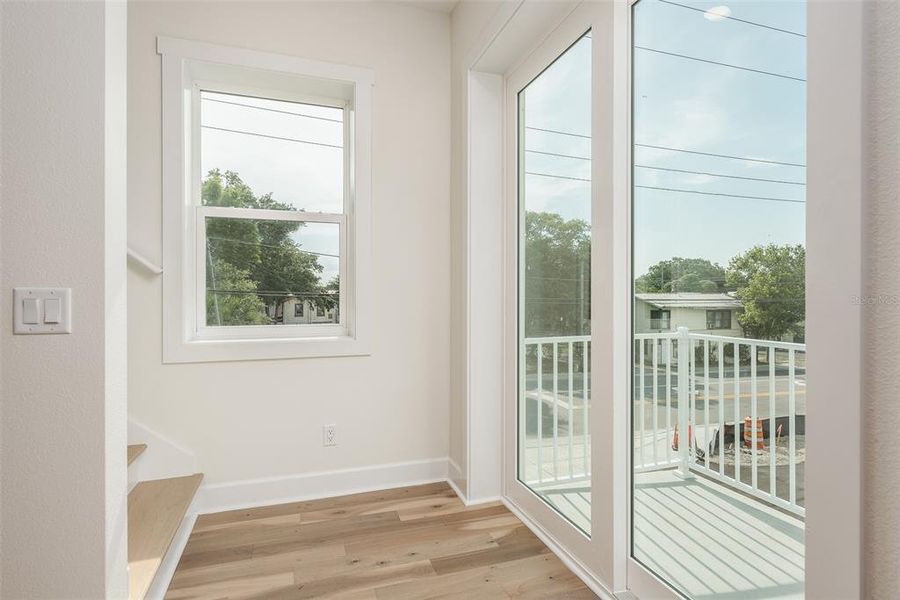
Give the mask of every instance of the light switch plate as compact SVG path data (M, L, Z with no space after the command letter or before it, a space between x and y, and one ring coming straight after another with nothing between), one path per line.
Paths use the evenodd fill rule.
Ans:
M71 305L71 288L14 288L14 334L66 334L72 332ZM26 299L37 302L37 323L25 323L25 303ZM59 304L58 322L48 322L45 309L47 300L57 300ZM55 314L50 320L56 318Z

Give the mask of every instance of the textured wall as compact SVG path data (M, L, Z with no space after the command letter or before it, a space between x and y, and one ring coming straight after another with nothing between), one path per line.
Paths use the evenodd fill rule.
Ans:
M125 6L101 3L1 2L2 27L2 103L2 200L0 233L2 262L0 298L0 348L4 373L0 381L2 458L2 539L5 550L0 567L5 598L124 598L126 585L125 540L125 306L124 119L125 63L114 60L124 54ZM16 286L72 287L72 335L12 336L12 288Z
M864 289L868 304L864 307L863 376L864 526L866 596L873 599L888 600L900 597L900 428L900 175L900 24L900 2L880 1L869 4L866 25L867 53L866 104L868 113L865 128L868 139L866 163L868 173L864 230Z

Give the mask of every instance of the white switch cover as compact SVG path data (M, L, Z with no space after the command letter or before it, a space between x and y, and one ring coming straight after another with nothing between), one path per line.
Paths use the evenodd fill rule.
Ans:
M14 288L14 334L56 334L71 333L71 288Z

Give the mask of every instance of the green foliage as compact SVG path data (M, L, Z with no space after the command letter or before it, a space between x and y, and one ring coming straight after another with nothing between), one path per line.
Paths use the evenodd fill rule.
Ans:
M544 212L527 212L525 216L525 298L524 333L526 337L581 335L590 334L590 224L580 219L565 220L559 214Z
M302 251L292 236L306 224L295 221L271 221L243 219L207 218L207 286L212 289L233 291L233 294L208 293L207 304L208 323L221 321L223 325L259 324L270 321L265 314L266 303L273 307L284 301L291 292L297 295L322 293L330 290L328 286L321 286L319 278L323 270L316 255ZM293 206L273 200L269 193L257 197L235 172L213 169L202 183L201 196L204 205L213 206L278 210L296 210ZM317 298L316 303L337 303L333 298ZM265 292L264 296L240 293L248 291Z
M270 320L265 316L265 303L255 294L258 285L249 277L249 273L234 266L220 259L215 261L208 271L213 274L214 282L214 289L228 289L230 293L208 293L206 298L207 312L207 324L211 326L216 325L224 326L269 324Z
M673 257L659 262L649 268L647 273L637 278L635 282L635 290L640 293L663 293L696 292L712 293L725 291L726 272L722 267L706 259Z
M801 245L769 245L756 246L744 253L731 259L727 273L726 284L743 304L744 310L738 314L738 320L744 330L745 336L758 339L778 339L786 333L803 334L805 318L805 248Z
M635 281L635 290L639 293L672 293L676 292L731 293L743 303L743 310L736 315L746 337L758 339L779 339L787 333L803 335L805 315L805 251L802 245L758 245L731 259L726 269L706 259L674 257L657 263Z

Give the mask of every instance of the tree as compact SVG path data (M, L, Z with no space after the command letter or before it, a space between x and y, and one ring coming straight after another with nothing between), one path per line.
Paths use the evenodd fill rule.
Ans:
M528 211L525 216L525 298L524 333L526 337L581 335L590 334L590 226L585 220L575 219L567 220L555 213Z
M212 274L212 290L223 289L229 292L223 293L214 291L207 293L206 299L207 317L207 324L211 326L259 325L271 323L266 315L264 302L256 295L257 285L249 276L248 272L240 269L222 260L217 260L208 271Z
M311 297L318 302L325 288L319 281L323 268L315 254L303 251L293 235L306 225L299 221L272 221L249 219L209 218L206 223L207 245L207 287L215 291L207 295L208 322L214 323L221 319L223 325L256 324L269 321L265 313L266 305L274 308L291 294ZM296 209L291 205L275 201L270 194L256 196L248 185L243 182L237 173L212 169L202 183L201 195L204 205L243 208L292 211ZM256 317L251 316L252 310L257 310ZM211 312L218 308L218 315Z
M744 253L731 259L727 270L726 285L743 304L743 311L738 314L738 320L744 330L745 336L758 339L779 339L786 333L803 334L805 318L805 248L801 245L780 245L770 244L755 246Z
M726 271L721 266L706 259L673 257L659 262L650 267L646 273L635 280L635 291L642 293L663 293L696 292L712 293L725 291Z

